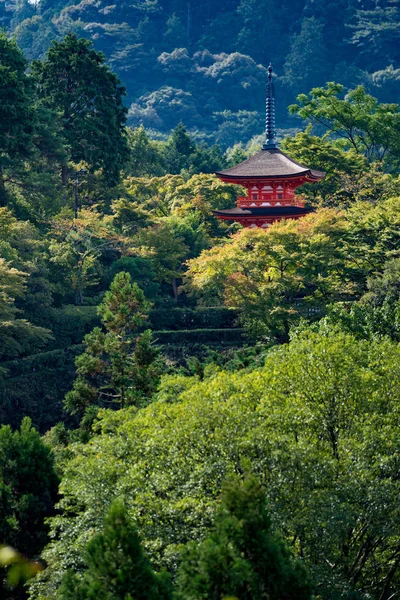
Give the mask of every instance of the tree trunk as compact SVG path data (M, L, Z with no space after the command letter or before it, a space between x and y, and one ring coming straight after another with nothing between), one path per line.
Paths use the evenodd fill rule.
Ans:
M4 207L7 206L7 201L5 185L4 180L3 168L1 164L0 165L0 207Z
M329 437L330 439L333 455L333 457L337 460L339 460L338 443L338 438L339 436L337 430L332 426L328 426Z
M172 285L174 296L174 300L177 304L178 300L178 291L177 280L175 277L172 281Z
M379 600L385 600L388 596L390 588L391 583L393 579L400 564L400 554L395 561L386 578L385 585L383 590L379 598ZM392 596L391 595L389 599L390 600Z
M68 165L62 165L61 172L61 178L63 186L67 186L68 185L69 171Z
M78 287L75 291L75 305L83 305L83 292L82 288Z

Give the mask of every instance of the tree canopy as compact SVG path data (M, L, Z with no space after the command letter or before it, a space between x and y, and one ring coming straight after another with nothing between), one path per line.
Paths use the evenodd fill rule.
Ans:
M102 169L105 177L111 183L116 182L127 155L127 149L124 128L126 117L126 110L122 101L125 90L117 77L105 63L105 56L93 49L90 42L69 32L62 41L52 43L44 61L34 63L34 73L38 81L39 96L44 105L60 113L62 130L71 160L76 163L84 162L93 170Z
M99 529L105 511L116 496L123 496L130 515L136 520L147 552L154 565L174 570L182 544L196 541L197 551L192 547L187 568L194 574L203 559L202 577L206 577L207 552L212 552L215 537L208 539L210 528L221 506L218 499L225 477L249 469L260 477L272 520L310 570L317 598L334 598L357 592L361 598L378 597L383 589L395 590L399 574L396 568L398 541L397 415L399 350L396 344L386 341L368 342L325 326L321 331L300 330L290 344L279 347L267 355L264 366L249 371L217 372L201 381L194 377L167 401L159 401L138 412L130 409L117 412L105 411L96 427L97 435L86 445L77 444L70 448L71 459L65 466L62 487L61 513L52 520L53 532L62 531L43 554L50 567L33 583L33 598L50 598L63 570L68 566L82 564L82 552L93 528ZM235 506L239 511L241 494L229 495L232 517L223 506L220 528L233 527L239 544L247 521L235 521ZM229 548L224 542L221 552L244 558L233 542ZM190 578L192 586L196 586L196 578Z
M0 426L0 595L8 600L67 600L157 598L389 600L397 595L400 583L399 496L400 185L398 127L397 3L246 0L219 3L158 0L109 4L101 0L0 1L0 75L3 98L0 114ZM309 215L276 223L264 230L215 219L214 210L234 208L244 189L222 182L214 173L233 166L259 151L262 142L265 66L275 55L279 147L298 162L327 173L320 182L296 188L295 201L305 202Z
M172 3L162 0L139 4L131 0L122 4L111 4L103 0L71 0L66 4L61 0L32 2L24 1L3 3L2 21L13 33L29 59L42 59L54 39L59 43L68 32L95 42L97 49L105 54L110 66L127 85L130 123L166 133L178 125L181 120L195 132L228 145L240 141L247 142L249 127L243 128L243 120L248 122L253 135L261 133L263 120L265 68L272 61L277 74L278 122L283 128L297 125L287 115L286 106L294 101L297 95L333 80L352 90L359 84L368 86L368 91L387 102L395 102L399 92L398 78L395 73L399 62L398 40L399 24L398 4L389 0L356 2L343 0L336 2L317 0L311 3L306 0L232 0L213 4L208 0L199 4L181 0ZM230 133L223 122L216 122L223 111L229 111L231 122ZM379 75L386 72L387 85L382 85Z

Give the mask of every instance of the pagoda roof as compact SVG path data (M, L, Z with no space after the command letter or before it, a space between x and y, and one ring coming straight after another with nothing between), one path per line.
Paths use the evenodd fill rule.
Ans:
M320 171L314 170L295 161L289 157L277 148L263 149L248 159L229 169L215 173L218 177L229 179L250 179L287 178L301 176L311 180L318 180L324 177L325 173Z
M284 205L286 206L263 207L256 207L242 208L238 207L230 209L220 210L214 210L213 213L215 216L228 217L233 219L237 218L250 217L284 216L289 219L291 215L295 216L304 215L311 213L312 209L290 205Z

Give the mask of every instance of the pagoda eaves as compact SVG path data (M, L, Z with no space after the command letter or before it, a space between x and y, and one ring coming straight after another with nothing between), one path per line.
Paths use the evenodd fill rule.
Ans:
M259 180L282 178L296 178L301 177L309 181L317 181L323 177L325 173L311 169L291 159L277 148L263 149L251 157L228 170L217 172L216 175L221 179L228 182L241 182L245 180L253 181L255 179Z
M238 198L238 207L233 209L213 211L214 215L219 219L239 222L246 227L267 227L274 222L285 219L298 219L312 211L305 207L303 202L295 196L294 192L297 187L308 182L316 182L323 178L325 173L310 168L295 161L279 150L275 141L275 129L274 98L272 78L272 66L268 67L266 126L266 141L262 150L246 160L231 168L215 173L221 180L227 183L239 184L247 189L247 196Z
M240 207L224 210L217 210L213 211L214 215L221 220L234 221L238 222L247 227L257 227L266 228L276 221L287 219L297 219L309 213L309 209L300 206L290 205L283 206L280 204L277 206L270 206L267 211L264 207L252 208L254 207L244 208Z

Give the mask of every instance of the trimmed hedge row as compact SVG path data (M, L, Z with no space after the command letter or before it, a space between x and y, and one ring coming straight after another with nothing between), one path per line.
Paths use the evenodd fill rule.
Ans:
M52 350L59 349L82 343L84 336L97 326L101 325L96 306L83 306L67 305L61 308L50 308L43 319L35 324L51 329L54 339L47 345L46 350ZM235 312L225 307L202 308L204 307L194 309L186 308L153 309L149 316L149 325L154 330L165 330L172 331L205 329L209 330L234 329L236 316Z
M0 424L9 424L14 428L19 427L22 415L30 416L35 427L43 433L59 421L69 421L68 417L63 410L63 399L67 391L71 389L75 376L75 358L83 352L83 346L80 344L45 352L16 360L1 363L1 368L6 370L7 374L0 378ZM180 352L183 347L200 348L207 346L226 347L241 346L245 341L243 329L216 329L168 330L154 331L155 342ZM61 339L66 340L67 335ZM76 328L75 333L80 329Z
M54 338L46 345L46 350L52 350L66 348L70 346L82 343L83 337L95 327L101 325L96 306L84 306L66 305L60 308L49 308L46 313L41 319L35 319L34 323L51 330Z
M63 411L62 401L67 391L71 389L75 376L75 357L83 352L83 345L76 345L69 348L45 352L20 359L1 363L1 368L7 369L7 375L0 379L0 423L19 427L22 415L30 416L34 425L43 433L60 420L66 421L67 417Z
M209 329L227 329L235 327L235 320L237 316L235 312L225 307L200 307L195 309L185 308L153 309L149 314L151 326L154 330L186 330Z
M63 399L67 391L71 389L75 376L75 357L83 352L82 340L95 326L100 325L96 307L67 305L61 308L50 308L39 324L52 330L54 338L47 346L46 351L20 359L1 363L1 368L6 370L6 374L0 378L0 424L9 424L15 428L20 425L21 415L30 416L34 425L43 433L60 420L70 420L63 410ZM151 310L150 321L156 343L170 347L175 352L184 347L204 347L213 345L227 348L242 345L245 341L242 329L234 329L235 313L223 307L191 309L187 308L157 309Z
M243 329L195 329L191 330L170 330L154 331L153 333L156 343L163 345L173 344L171 345L200 344L204 345L216 343L223 345L241 345L245 342Z

